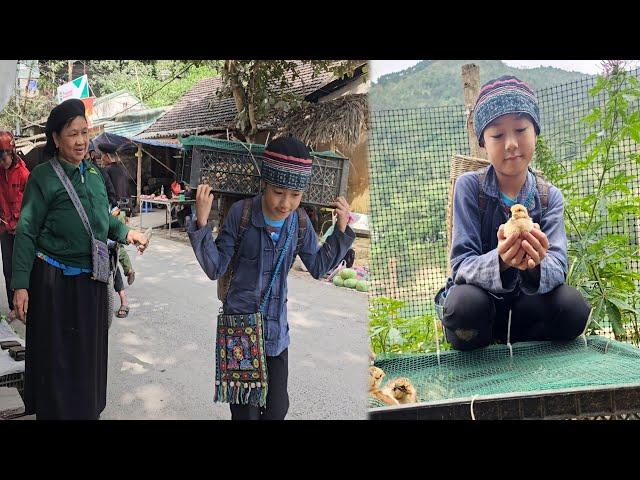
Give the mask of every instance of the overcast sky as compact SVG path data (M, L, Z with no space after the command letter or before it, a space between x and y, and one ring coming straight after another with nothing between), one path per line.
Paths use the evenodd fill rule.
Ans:
M503 60L507 65L522 68L532 68L540 66L551 66L570 71L576 71L589 74L596 74L600 72L600 66L601 60ZM406 69L416 64L420 60L371 60L371 79L374 83L382 75Z

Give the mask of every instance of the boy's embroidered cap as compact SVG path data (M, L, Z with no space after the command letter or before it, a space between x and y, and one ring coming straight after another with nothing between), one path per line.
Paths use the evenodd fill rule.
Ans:
M265 147L261 172L261 176L264 181L272 185L293 190L304 191L308 186L311 177L312 169L312 162L309 149L299 140L293 137L281 137L272 141Z
M515 113L527 113L531 118L537 135L540 134L539 108L537 100L533 91L528 84L513 76L507 75L491 80L483 85L478 96L474 109L474 127L480 146L483 146L483 133L486 127L494 120L503 115Z

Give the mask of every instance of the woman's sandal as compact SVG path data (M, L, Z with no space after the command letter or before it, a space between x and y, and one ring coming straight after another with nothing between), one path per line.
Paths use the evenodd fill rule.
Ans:
M129 310L129 306L127 305L125 306L121 306L118 310L116 314L116 317L121 318L125 318L128 316Z

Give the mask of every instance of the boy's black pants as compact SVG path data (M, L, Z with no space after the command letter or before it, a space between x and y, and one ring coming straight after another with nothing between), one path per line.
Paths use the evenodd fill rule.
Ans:
M498 299L479 287L471 285L458 285L447 295L444 309L443 324L447 340L456 350L471 350L488 346L494 339L505 344L507 337L509 308L512 312L510 342L554 340L559 341L571 340L582 334L585 329L591 307L580 293L574 288L563 284L543 295L521 295Z
M277 356L266 356L268 380L268 389L267 394L266 407L262 408L256 406L231 404L230 407L232 416L232 420L284 420L289 408L289 400L287 388L288 374L288 349L285 349L282 353Z

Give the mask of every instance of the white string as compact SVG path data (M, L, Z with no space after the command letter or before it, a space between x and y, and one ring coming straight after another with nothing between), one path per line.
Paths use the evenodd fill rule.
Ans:
M580 336L582 337L585 347L585 348L588 347L586 336L586 332L590 323L594 308L591 308L589 315L584 328Z
M513 357L513 351L512 346L510 340L511 320L512 318L512 311L510 308L509 312L508 323L507 341L507 345L509 349L510 353L510 357Z
M477 394L473 396L471 400L470 409L471 419L475 421L475 416L473 408L474 402L478 396Z
M433 318L434 326L434 333L436 341L436 345L437 361L439 367L440 365L440 348L439 339L436 316L434 314Z

